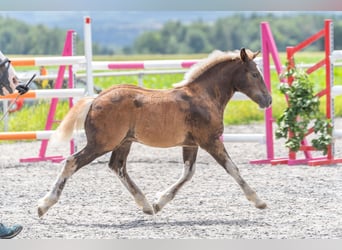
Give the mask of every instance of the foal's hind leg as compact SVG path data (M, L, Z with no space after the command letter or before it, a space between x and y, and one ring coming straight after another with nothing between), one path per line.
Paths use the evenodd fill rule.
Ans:
M153 204L153 206L155 213L161 211L164 206L173 199L182 186L191 179L194 174L195 170L195 163L198 150L198 147L183 147L183 156L184 166L182 175L178 180L178 181L164 191L163 192L156 203Z
M48 210L52 206L58 201L66 182L77 170L91 162L95 159L106 152L100 153L95 153L93 148L86 147L73 155L69 156L66 160L65 164L57 178L51 190L42 198L38 202L38 214L41 218Z
M139 188L133 181L129 176L126 169L126 160L129 153L132 142L126 141L118 148L113 151L110 159L109 166L116 174L122 183L127 189L130 192L138 206L141 207L144 213L152 215L154 212L152 207L147 200L145 196Z
M255 191L251 188L241 176L239 170L230 157L226 151L224 146L222 142L218 140L216 140L213 144L207 145L203 147L206 151L212 155L221 166L225 169L227 173L231 175L239 185L243 191L245 195L248 200L254 203L255 207L260 208L258 209L263 209L267 207L266 203L261 200L257 195Z

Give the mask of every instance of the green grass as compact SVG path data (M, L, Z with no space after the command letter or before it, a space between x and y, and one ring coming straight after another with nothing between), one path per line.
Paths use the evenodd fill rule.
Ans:
M9 131L31 131L44 130L46 123L46 121L50 106L50 101L39 101L36 105L24 106L20 111L11 113L9 115ZM57 108L55 116L55 120L58 121L62 120L68 110L68 102L64 101L60 101L57 106ZM0 125L0 130L3 131L4 129L4 125L3 121ZM52 128L56 128L58 124L56 123Z
M9 131L17 131L44 130L47 115L49 108L49 101L41 101L36 105L24 107L21 111L9 114ZM225 111L224 122L226 125L233 124L245 124L257 122L263 122L264 115L262 110L259 110L257 104L251 101L231 101L228 105ZM176 74L174 75L145 75L143 79L144 86L148 88L159 89L171 88L173 83L180 82L183 78L183 74ZM278 87L280 82L275 72L272 72L271 79L272 83L273 109L274 118L279 117L286 107L286 102L284 96L279 92ZM194 59L206 57L206 55L185 55L165 56L161 55L149 56L143 56L103 57L96 57L95 60L145 60L176 59ZM94 78L95 85L104 89L116 84L129 83L138 85L138 76L121 76L119 77L112 77ZM302 63L311 63L316 62L322 59L324 55L320 52L307 52L299 54L296 58L296 62L299 66ZM318 91L323 88L325 79L325 72L321 69L310 76L313 81L316 82L316 87ZM60 102L57 109L56 119L61 120L68 110L68 106L66 102ZM335 98L335 112L336 116L342 116L342 97ZM342 84L342 68L335 68L335 80L336 84ZM284 65L285 59L285 54L281 54L281 60ZM0 130L4 131L3 122L0 125ZM24 68L31 71L34 68ZM324 97L322 101L324 103ZM58 125L56 124L54 128Z

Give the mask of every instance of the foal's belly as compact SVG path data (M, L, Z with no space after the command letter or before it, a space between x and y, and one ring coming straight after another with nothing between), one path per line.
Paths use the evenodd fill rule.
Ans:
M151 114L147 116L143 116L139 121L136 121L135 132L135 136L136 140L143 144L155 147L170 147L182 145L185 140L188 133L186 126L184 123L184 118L183 118L175 113L169 113L161 115L159 112L159 116L155 116Z
M164 137L166 138L148 137L145 137L141 138L137 138L137 140L136 141L145 145L153 147L166 148L178 146L182 146L184 141L185 140L173 140L175 139Z

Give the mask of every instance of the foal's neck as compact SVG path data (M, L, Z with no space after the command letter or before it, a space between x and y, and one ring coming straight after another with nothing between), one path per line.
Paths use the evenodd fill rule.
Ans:
M208 70L192 83L192 87L196 88L196 91L201 91L204 93L200 93L204 96L208 96L210 100L216 104L223 112L227 104L232 97L235 91L235 89L233 85L234 73L237 68L237 63L233 61L228 62L224 62L220 63Z

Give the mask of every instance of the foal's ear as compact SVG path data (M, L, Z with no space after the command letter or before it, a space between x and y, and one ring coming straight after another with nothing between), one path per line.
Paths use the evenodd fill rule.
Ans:
M248 63L246 62L250 61L250 59L247 53L246 52L245 48L242 48L240 51L240 57L242 61Z
M261 52L259 49L257 52L253 53L253 59L255 59Z

